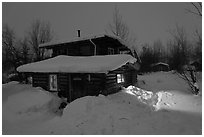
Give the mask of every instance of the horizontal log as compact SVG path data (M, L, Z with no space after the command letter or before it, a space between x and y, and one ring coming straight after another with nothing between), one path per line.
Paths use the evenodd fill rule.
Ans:
M68 77L68 75L64 74L59 74L58 77Z
M35 75L34 73L33 77L48 77L48 75L41 74L39 75Z
M109 73L105 76L115 76L117 74L113 73Z
M116 70L110 73L119 74L124 73L124 71L120 70Z
M119 88L120 85L118 84L113 84L115 85L107 86L106 85L106 89L117 88Z
M107 81L108 80L116 79L116 76L112 77L106 77Z
M115 83L111 84L108 84L104 86L107 88L114 87L115 86L119 86Z
M33 80L48 80L47 76L46 78L42 77L41 77L33 77Z
M102 79L100 78L93 77L95 78L90 77L92 78L89 80L93 81L97 81L98 79L98 81Z
M115 79L111 79L113 80L106 80L106 84L109 83L116 83L118 81Z
M33 82L37 83L41 82L48 83L48 80L33 80Z
M89 82L91 83L86 84L90 86L95 85L101 85L103 83L99 82Z
M64 85L60 84L57 85L60 87L68 87L68 84Z
M67 80L57 80L61 83L67 83L69 81Z

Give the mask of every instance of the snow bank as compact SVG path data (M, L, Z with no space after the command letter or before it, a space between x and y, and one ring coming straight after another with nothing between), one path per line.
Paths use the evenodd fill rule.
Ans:
M179 91L180 92L190 93L191 95L191 91L189 91L189 85L181 78L175 73L173 72L156 72L154 73L150 73L143 75L138 75L138 86L143 89L149 90L156 93L156 92L160 91L175 90Z
M118 108L120 108L119 104L114 103L112 102L104 96L102 95L97 96L99 97L89 96L84 97L76 100L69 104L65 109L61 118L57 118L45 125L52 125L54 124L53 128L49 127L49 133L56 134L109 134L125 134L126 131L127 133L127 127L125 127L130 117L129 113L123 111Z
M11 121L15 120L26 119L35 116L40 115L43 113L56 113L61 102L61 99L54 95L40 88L33 88L31 87L25 91L9 96L7 101L3 104L3 112L5 115L6 120Z
M152 86L155 86L156 92L151 89L145 90L132 86L125 88L120 92L106 96L101 95L97 96L88 96L74 100L74 101L67 105L61 117L55 115L53 117L46 119L48 115L53 113L56 109L59 103L57 97L39 88L34 88L20 84L14 82L4 86L2 90L3 92L8 92L8 90L14 90L12 93L23 89L24 92L9 96L8 101L3 102L3 127L2 130L5 134L58 134L79 134L115 134L120 135L120 134L153 135L159 134L164 135L177 134L202 134L202 97L189 95L182 92L172 92L172 90L165 90L159 91L157 88L163 84L161 83L167 83L173 79L172 83L166 88L175 88L174 82L181 85L179 86L184 86L172 74L168 75L170 73L161 73L158 75L151 74L143 77L145 81L146 85L152 84ZM8 119L10 123L4 121L6 119ZM25 102L30 102L34 102L32 103L25 104ZM27 92L32 92L28 96ZM161 82L157 82L160 78ZM16 121L17 117L20 121Z
M88 134L101 135L108 134L112 135L116 134L118 135L123 134L189 134L195 134L200 133L198 129L193 127L200 125L200 118L188 114L169 110L161 110L160 106L163 98L172 96L172 94L167 92L162 91L154 94L150 91L146 91L133 86L129 86L128 88L124 88L122 91L112 95L107 96L99 95L98 97L92 96L88 96L81 98L77 99L69 104L65 109L63 114L61 118L58 117L44 124L43 127L47 127L46 134L78 134L76 135ZM192 120L188 121L185 119L190 119ZM162 111L153 111L155 110L160 110Z
M31 89L32 89L32 86L28 84L22 84L16 81L11 81L11 82L4 84L2 84L2 101L5 102L8 98L10 96L21 92L24 91Z
M11 81L11 82L4 84L2 84L3 87L8 86L15 84L18 84L20 82L16 81Z

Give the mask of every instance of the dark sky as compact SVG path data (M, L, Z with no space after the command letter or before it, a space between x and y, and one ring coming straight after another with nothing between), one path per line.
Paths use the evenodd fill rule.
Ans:
M104 33L108 25L112 20L113 13L115 5L118 7L125 23L126 23L134 36L139 40L136 42L140 44L145 43L151 43L155 40L160 39L164 43L171 37L168 30L175 28L175 24L185 27L189 39L191 40L195 39L194 33L196 28L201 30L202 23L201 18L195 15L186 12L186 9L191 7L190 3L176 3L178 2L170 3L165 2L163 3L154 2L156 3L136 3L96 3L55 3L13 3L9 3L3 3L2 6L2 22L6 23L14 29L16 33L19 37L23 37L28 29L32 21L36 19L40 19L45 21L49 21L52 27L56 34L56 39L70 39L77 36L77 28L81 30L82 36L100 34Z

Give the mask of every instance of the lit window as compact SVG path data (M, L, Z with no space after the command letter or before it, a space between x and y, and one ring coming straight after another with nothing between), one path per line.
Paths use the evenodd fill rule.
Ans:
M57 75L51 75L49 76L49 80L50 90L53 91L57 91Z
M117 74L117 83L120 83L124 82L124 75L122 74Z
M114 54L114 49L112 48L108 48L108 55L110 55Z

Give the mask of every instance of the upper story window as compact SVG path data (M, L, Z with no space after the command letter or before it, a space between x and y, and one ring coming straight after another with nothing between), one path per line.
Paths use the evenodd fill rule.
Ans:
M43 59L49 58L53 56L53 49L43 49L45 50L41 52L43 52Z
M114 49L112 48L108 48L108 55L113 55L114 53Z

